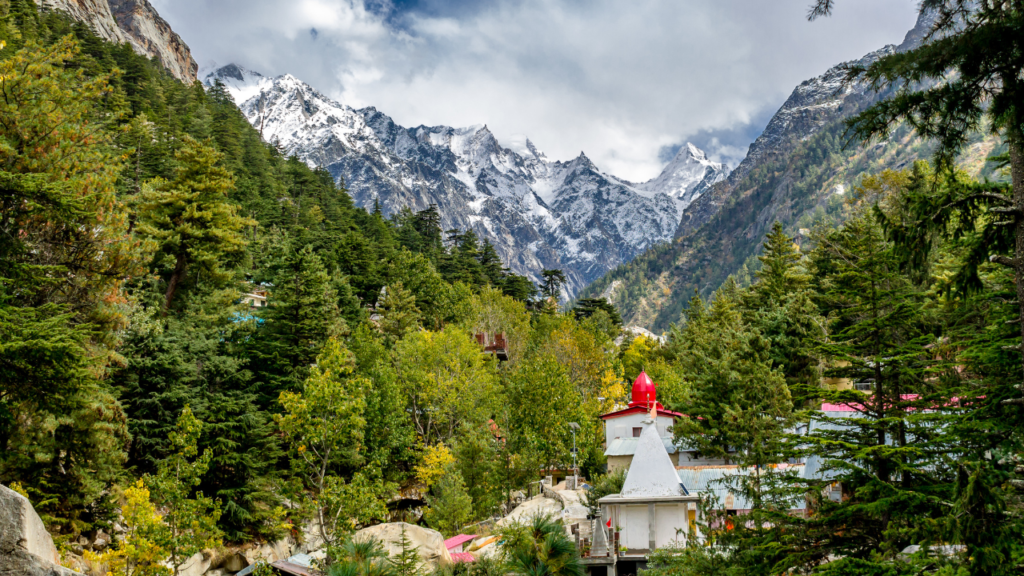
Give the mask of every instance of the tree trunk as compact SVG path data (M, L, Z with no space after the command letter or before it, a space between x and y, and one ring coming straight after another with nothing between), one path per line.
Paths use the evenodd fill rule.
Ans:
M164 315L168 311L181 279L184 277L187 266L186 252L183 252L178 255L175 267L168 284L167 290L165 294L164 309Z
M1024 377L1024 151L1022 147L1024 136L1015 130L1008 139L1013 199L1013 207L1016 211L1015 216L1015 247L1014 254L1015 264L1014 269L1016 293L1019 310L1018 320L1021 333L1021 351L1022 375Z

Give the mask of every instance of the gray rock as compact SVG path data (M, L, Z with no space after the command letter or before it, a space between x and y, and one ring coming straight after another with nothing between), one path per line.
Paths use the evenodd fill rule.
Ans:
M223 569L230 573L235 573L241 571L249 565L249 562L243 554L235 553L228 557L224 562L222 566Z
M78 573L59 565L60 557L47 530L28 499L0 484L0 576L72 576Z
M105 549L111 542L111 537L107 534L101 530L99 530L93 544L93 550L99 551Z

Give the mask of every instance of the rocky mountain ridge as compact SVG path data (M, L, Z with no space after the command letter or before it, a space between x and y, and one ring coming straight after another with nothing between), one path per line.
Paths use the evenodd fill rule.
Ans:
M175 77L185 83L193 83L197 78L198 66L184 41L157 12L147 0L36 0L37 4L46 9L61 11L90 26L97 35L108 41L130 44L137 53L156 58Z
M379 206L385 214L393 214L407 207L417 212L437 204L444 229L472 229L492 243L508 267L537 280L542 269L563 269L568 279L565 296L570 297L588 283L655 244L673 238L683 210L725 176L727 171L691 144L683 147L658 178L638 185L604 173L583 153L569 161L550 161L529 139L519 152L503 146L485 125L460 128L441 126L402 127L373 106L357 110L333 100L291 75L269 78L232 64L209 73L203 80L208 87L221 82L265 141L276 143L312 166L323 166L342 182L359 206Z
M890 168L899 169L930 155L930 144L916 137L907 126L899 127L885 142L848 146L844 121L889 94L875 93L862 83L845 84L846 63L833 67L821 75L799 84L749 149L747 156L730 175L691 203L684 212L673 242L653 247L630 262L620 266L581 292L584 297L603 295L616 304L626 323L641 325L660 333L680 319L680 314L695 290L707 298L732 274L743 283L758 265L756 258L765 234L775 221L781 222L791 236L801 236L800 232L823 220L842 221L846 216L845 191L853 189L861 176ZM856 64L866 64L882 56L919 46L932 28L931 17L924 14L899 46L889 45L862 57ZM970 151L969 173L977 174L986 167L984 159L996 144L994 139L980 136Z

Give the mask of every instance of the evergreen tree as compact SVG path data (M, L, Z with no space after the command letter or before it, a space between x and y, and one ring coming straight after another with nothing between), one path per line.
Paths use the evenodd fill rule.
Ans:
M338 308L338 297L320 258L309 245L300 249L290 249L278 274L269 299L270 305L261 311L266 324L247 345L252 359L250 366L260 382L261 404L265 406L282 391L299 389L319 353L328 340L342 332L343 325Z
M674 329L671 335L671 347L687 380L692 383L690 393L674 408L688 415L675 424L675 436L680 441L695 447L704 455L731 459L742 465L759 470L782 460L781 448L784 435L793 415L791 397L782 374L773 367L769 356L770 344L761 334L744 323L737 300L738 294L734 285L728 284L717 292L710 307L706 307L696 294L686 314L686 322L682 329ZM752 499L754 508L761 508L763 495L759 472L752 476Z
M431 487L431 492L425 497L428 507L424 514L424 518L428 524L438 530L447 537L457 535L463 526L467 524L473 517L473 502L466 489L464 481L459 472L454 466L449 466L445 471L440 480Z
M128 441L123 414L107 383L100 378L113 359L118 338L127 321L123 279L139 272L143 256L130 232L127 209L116 196L115 182L120 165L109 128L122 114L107 108L108 77L91 78L68 62L81 56L79 45L71 38L59 38L46 48L33 41L39 20L33 3L13 4L4 25L10 41L24 47L0 62L0 74L4 79L0 106L0 262L0 450L0 482L22 481L49 521L67 523L61 528L73 532L87 528L112 511L109 503L99 501L120 474Z
M927 321L929 317L921 305L921 290L901 274L892 245L886 242L876 221L868 215L848 222L842 229L830 233L811 257L822 296L822 306L829 319L829 337L820 348L833 361L828 375L871 385L869 394L851 390L822 390L825 401L834 406L849 406L849 416L825 412L812 420L810 432L799 439L808 457L817 460L825 474L808 482L810 494L816 494L814 515L787 528L785 539L791 553L780 562L791 567L813 564L826 557L842 558L830 569L835 574L843 570L876 571L889 569L907 545L937 542L943 537L933 522L949 512L935 499L951 498L953 485L948 462L964 450L952 432L957 417L947 388L943 386L943 361ZM843 497L837 503L820 496L828 484L837 482L841 485Z
M416 305L415 298L412 293L404 288L401 281L385 288L385 294L380 305L381 310L380 327L385 336L393 343L418 326L420 312Z
M396 576L422 576L423 572L422 563L419 553L419 547L412 544L407 535L405 526L403 523L401 537L399 541L399 553L389 559L389 563L392 570Z
M610 304L605 298L584 298L577 301L573 309L573 312L578 321L591 317L599 310L604 312L615 326L622 327L622 321L621 317L614 305Z
M810 278L801 267L801 255L793 240L784 233L781 225L777 221L765 239L762 255L758 257L762 268L755 273L755 282L742 293L741 299L751 323L770 343L769 355L773 366L784 374L795 405L802 406L817 400L820 376L813 346L822 336L820 328L822 324L809 282Z
M163 513L162 520L168 530L165 544L169 557L167 561L176 576L180 573L181 568L195 553L220 546L220 533L216 526L220 513L220 503L195 491L208 467L213 454L208 449L201 456L198 451L198 442L202 429L202 424L193 414L190 408L186 407L179 418L176 430L169 435L175 453L159 463L157 473L146 480L154 502Z
M566 283L567 279L564 273L560 270L552 270L544 269L541 274L544 279L541 288L541 293L545 298L558 300L560 296L561 287Z
M244 249L243 227L255 225L257 222L237 216L237 207L227 201L227 196L234 186L234 179L229 172L218 165L223 156L214 149L187 136L175 156L178 164L172 181L158 180L143 192L139 208L141 216L139 229L142 234L154 240L157 245L156 267L167 281L163 309L169 309L180 286L190 272L193 285L205 275L207 281L224 282L232 276L225 266L225 258Z
M503 265L494 247L486 238L481 249L478 258L483 274L487 279L491 286L501 286L503 279Z

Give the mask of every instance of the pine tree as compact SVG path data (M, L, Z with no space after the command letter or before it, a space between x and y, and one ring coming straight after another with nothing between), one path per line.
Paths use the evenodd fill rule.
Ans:
M0 482L21 481L41 504L40 511L69 532L88 529L112 509L104 497L121 471L127 439L123 414L107 383L101 379L111 361L128 318L123 281L140 271L143 256L137 241L130 233L127 209L117 197L115 184L120 164L109 129L121 116L121 110L107 109L110 91L107 77L91 78L68 62L80 56L80 46L70 38L59 38L46 48L32 41L39 19L35 6L30 2L12 5L11 18L3 22L11 40L26 47L0 61L0 74L4 79L0 101L0 248L0 437ZM16 40L19 26L24 34Z
M290 248L278 273L268 301L270 305L262 311L267 325L246 345L253 360L251 366L261 383L261 404L265 406L283 390L299 390L322 348L331 337L340 335L344 328L338 308L338 296L320 258L309 245L300 249Z
M480 252L478 258L483 274L487 279L491 286L501 286L503 278L503 265L494 247L486 238Z
M398 282L385 288L385 295L380 305L381 311L380 328L387 338L392 342L399 340L406 334L418 326L420 312L416 305L416 301L411 292L403 287L402 283Z
M703 454L733 460L738 464L762 469L783 459L780 448L787 428L793 417L792 399L782 374L773 367L769 356L770 342L745 324L737 301L738 289L727 283L717 294L708 308L696 293L686 314L686 322L682 329L672 331L670 347L691 386L691 392L674 408L688 415L674 426L676 439L696 447ZM762 486L753 486L752 497L754 508L762 507ZM756 473L752 480L759 481Z
M389 559L389 563L392 570L396 576L422 576L423 572L422 561L419 554L419 547L412 544L407 535L406 527L403 523L399 546L400 550L397 554Z
M850 67L847 79L864 81L874 90L896 87L894 95L868 108L847 123L859 139L886 138L900 123L908 123L918 134L936 143L935 160L939 168L951 172L954 159L971 141L971 135L985 127L1000 135L1007 146L1011 186L989 183L947 188L943 193L931 194L913 210L915 222L905 228L905 250L919 254L927 253L929 236L950 234L956 238L982 225L985 241L976 244L962 270L964 287L978 288L977 263L989 259L1014 270L1021 335L1024 339L1024 103L1024 84L1020 72L1024 67L1024 56L1018 31L1024 24L1024 13L1016 2L976 2L972 0L924 0L920 6L922 16L929 15L934 23L925 43L913 50L887 55L868 65ZM810 19L830 15L836 0L816 0L809 15ZM981 213L999 214L1000 218L983 217ZM1019 350L1024 367L1024 341Z
M795 405L800 406L817 401L820 376L813 348L822 335L820 327L822 325L809 283L810 278L801 267L801 255L793 240L784 233L781 225L777 221L765 239L762 255L758 257L762 268L755 273L755 282L741 294L741 301L750 322L770 343L769 355L774 367L782 371L789 386Z
M827 375L870 385L870 393L848 390L822 390L825 402L853 409L849 416L824 413L815 417L809 433L799 439L807 457L817 461L822 474L807 483L811 494L820 495L829 483L839 483L843 495L838 503L816 495L813 515L786 528L789 554L782 562L791 567L813 564L825 558L841 558L834 570L883 570L897 560L897 555L909 544L935 542L943 536L935 524L921 523L924 518L940 518L949 512L937 500L953 497L946 462L964 449L953 432L958 416L947 388L942 386L944 363L938 349L928 349L937 343L922 303L922 290L902 275L892 245L886 242L876 221L868 215L848 222L842 229L829 233L811 258L829 323L829 337L819 347L833 364Z
M164 311L169 309L180 286L191 275L192 283L198 283L201 275L214 282L226 282L231 276L225 266L227 257L243 250L246 243L242 233L242 227L256 225L255 221L238 216L236 206L227 201L227 195L234 187L234 177L218 165L223 156L212 148L186 136L175 156L178 164L172 181L158 180L143 192L139 209L141 217L139 231L157 243L156 265L166 280L166 289L163 305ZM169 270L163 267L166 259Z
M543 296L549 299L553 298L557 301L560 297L561 287L566 283L567 279L563 271L559 270L552 270L544 269L541 274L544 280L541 289Z

